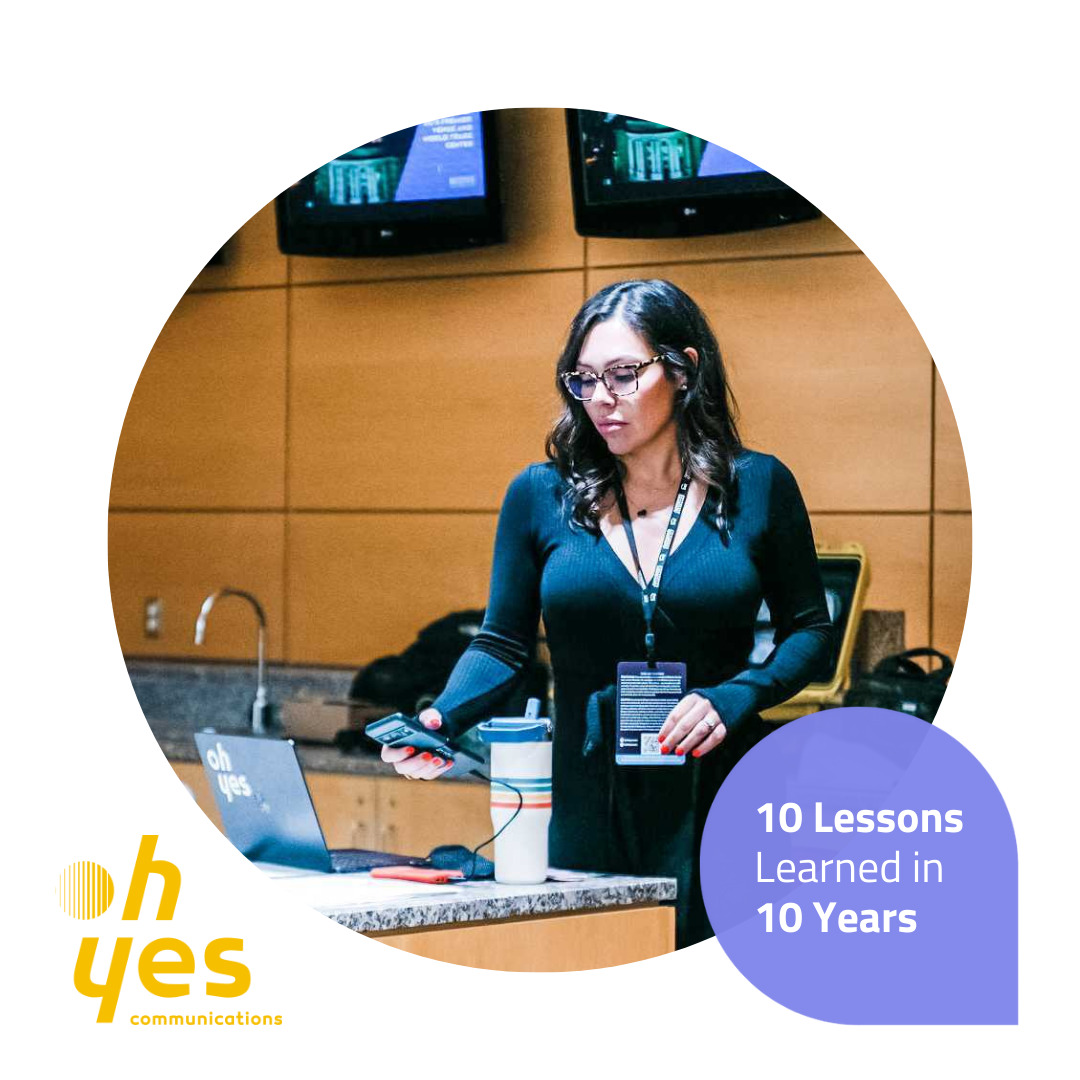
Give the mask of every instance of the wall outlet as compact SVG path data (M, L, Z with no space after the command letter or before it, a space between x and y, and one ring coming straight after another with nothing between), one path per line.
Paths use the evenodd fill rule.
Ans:
M144 637L148 639L158 639L161 635L163 616L163 601L157 597L145 598L144 605Z

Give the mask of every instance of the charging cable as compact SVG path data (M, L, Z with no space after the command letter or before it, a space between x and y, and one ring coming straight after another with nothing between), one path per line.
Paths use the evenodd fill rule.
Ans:
M493 780L489 777L484 775L479 769L470 769L470 773L489 783L495 783L514 792L518 800L518 804L509 819L489 838L478 845L471 851L472 859L468 871L465 875L466 880L474 880L476 860L481 849L493 843L516 819L523 807L523 794L519 789L504 781L497 779Z

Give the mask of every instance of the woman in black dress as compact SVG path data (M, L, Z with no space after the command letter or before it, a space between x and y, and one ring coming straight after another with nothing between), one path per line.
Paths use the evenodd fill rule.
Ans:
M682 947L711 935L698 884L698 852L706 815L721 781L741 755L768 732L758 712L785 700L807 685L831 654L832 636L809 520L793 476L777 459L745 449L739 440L720 352L704 314L686 294L666 281L625 281L600 290L576 315L556 371L564 409L548 438L546 463L530 466L511 482L500 514L486 620L422 722L455 735L494 713L525 667L543 616L555 680L551 864L568 868L677 877L677 946ZM613 687L618 662L645 660L650 650L655 660L686 663L688 692L675 704L659 733L659 752L691 758L680 768L615 764ZM433 779L452 767L452 762L384 747L382 756L408 778ZM749 667L756 616L764 598L776 629L775 648L765 664ZM641 580L651 581L661 553L664 559L650 642L647 638ZM665 540L680 490L682 510L673 536Z

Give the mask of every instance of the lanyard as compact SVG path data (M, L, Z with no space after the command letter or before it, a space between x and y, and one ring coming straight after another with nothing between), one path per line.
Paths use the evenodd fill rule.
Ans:
M616 495L624 529L626 533L642 593L642 607L645 625L645 642L646 656L651 667L655 662L655 638L653 623L660 583L665 563L670 552L684 507L691 480L690 473L688 469L683 475L673 507L668 526L663 538L655 569L651 579L647 581L642 569L625 496L621 484L616 485Z

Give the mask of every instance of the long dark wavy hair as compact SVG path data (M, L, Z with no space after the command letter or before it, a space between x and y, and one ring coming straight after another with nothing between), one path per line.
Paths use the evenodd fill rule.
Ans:
M735 401L727 380L718 343L704 313L686 293L666 280L630 280L613 284L592 295L575 316L556 368L556 384L565 408L547 437L546 452L567 482L572 524L595 533L599 532L599 518L620 476L621 464L610 452L581 403L568 393L559 375L575 370L587 334L598 324L617 317L645 340L653 352L661 356L667 378L686 382L686 391L676 394L674 414L682 466L716 495L716 525L725 536L734 513L737 490L735 462L743 447L737 430ZM683 350L690 346L698 352L696 366Z

